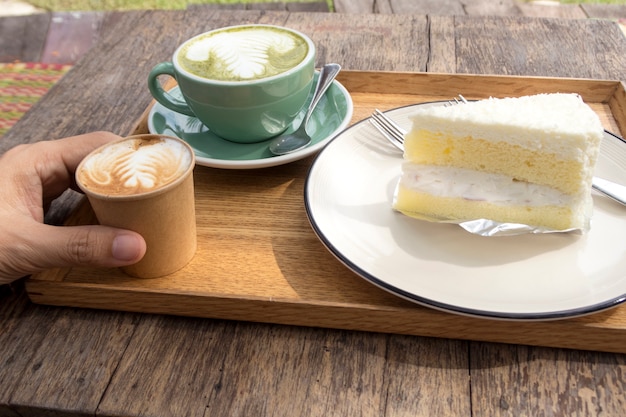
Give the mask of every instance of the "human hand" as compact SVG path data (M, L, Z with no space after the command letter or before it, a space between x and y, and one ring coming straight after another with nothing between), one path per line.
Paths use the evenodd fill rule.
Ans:
M135 232L97 225L73 226L69 227L44 224L44 209L69 187L75 188L74 172L81 160L93 149L117 138L114 134L106 132L96 132L63 139L16 146L0 157L0 182L2 189L0 200L0 284L7 284L26 275L54 267L85 266L116 267L137 263L145 255L146 247L144 239Z

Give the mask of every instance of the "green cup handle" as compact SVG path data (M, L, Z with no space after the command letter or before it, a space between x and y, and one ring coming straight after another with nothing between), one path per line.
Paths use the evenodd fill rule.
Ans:
M194 113L185 101L176 98L164 90L158 79L159 75L168 75L176 79L173 63L169 62L162 62L164 63L157 64L151 71L148 78L148 86L153 97L161 104L167 108L174 111L188 116L195 117Z

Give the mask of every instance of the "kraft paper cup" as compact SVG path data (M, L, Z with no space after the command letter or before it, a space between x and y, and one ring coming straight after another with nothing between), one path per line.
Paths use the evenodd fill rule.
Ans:
M195 162L194 152L188 144L178 138L150 134L131 136L105 145L93 151L79 165L76 172L76 180L80 189L86 194L100 224L134 231L142 235L147 245L146 253L142 260L131 266L122 267L123 271L132 276L143 278L161 277L172 273L184 267L194 256L197 244L193 173ZM96 191L86 183L82 174L88 161L108 148L121 142L138 140L142 143L157 139L177 142L187 154L188 164L173 181L149 191L130 195L119 195L112 191Z

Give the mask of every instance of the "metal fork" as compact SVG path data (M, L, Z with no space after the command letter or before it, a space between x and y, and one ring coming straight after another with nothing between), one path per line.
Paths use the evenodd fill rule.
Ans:
M375 109L369 121L389 142L401 151L404 151L404 137L407 132L392 120L379 110Z
M393 145L401 151L404 151L404 137L407 132L391 119L376 108L370 119L370 123ZM594 176L592 180L592 188L621 204L626 206L626 186L612 182L608 180ZM448 102L452 104L467 102L462 96L459 96L461 100Z
M370 121L379 131L382 134L395 146L400 150L404 151L403 143L406 132L405 130L379 110L376 108ZM468 101L460 93L458 96L444 104L446 106L468 103Z

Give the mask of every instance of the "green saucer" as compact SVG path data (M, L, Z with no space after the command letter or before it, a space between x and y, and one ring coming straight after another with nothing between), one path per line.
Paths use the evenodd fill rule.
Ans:
M353 112L353 102L347 90L335 80L320 101L312 115L306 128L312 139L311 145L301 150L287 155L275 156L269 152L268 146L272 139L252 144L240 144L223 139L213 133L196 118L180 114L166 108L158 103L154 105L149 114L148 125L150 132L178 137L187 142L195 151L197 165L219 168L234 169L248 169L270 167L284 164L304 158L320 150L336 135L348 126ZM303 109L286 132L292 132L298 127L302 120L311 98L311 96ZM169 91L175 98L183 99L178 86Z

